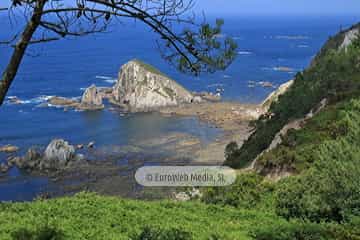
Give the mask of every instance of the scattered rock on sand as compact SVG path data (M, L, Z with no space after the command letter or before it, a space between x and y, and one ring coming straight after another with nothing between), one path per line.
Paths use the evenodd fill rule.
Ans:
M4 145L6 146L1 146L0 148L0 152L11 153L17 152L19 149L17 146L9 145Z

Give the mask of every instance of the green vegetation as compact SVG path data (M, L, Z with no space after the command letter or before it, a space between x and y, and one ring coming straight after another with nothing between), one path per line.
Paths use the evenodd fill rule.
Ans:
M235 184L225 187L220 187L208 188L203 190L203 194L202 201L208 204L216 204L224 206L231 206L246 209L258 208L268 209L267 206L272 205L271 198L275 187L271 183L264 181L263 177L257 174L249 173L239 175L236 180Z
M152 73L156 74L169 78L166 74L162 73L160 70L153 66L142 61L138 59L136 59L132 60L142 67L148 71Z
M310 68L301 73L297 74L293 85L284 95L280 96L278 102L272 104L269 111L273 113L273 117L269 118L264 116L252 124L256 125L256 130L244 144L243 146L226 159L226 165L236 168L241 168L248 165L257 156L270 145L275 135L288 123L296 119L302 118L319 104L322 99L326 98L331 106L332 105L360 95L360 49L357 45L356 42L346 50L331 49L328 47L334 45L338 46L340 43L332 43L333 41L340 42L339 38L344 37L343 32L340 35L333 38L327 43ZM303 141L315 138L324 132L320 128L330 128L331 126L321 122L317 132L310 127L308 131L303 132L310 136L304 136ZM293 153L292 148L281 148L276 150L281 154L289 155L286 161L290 160ZM324 140L327 138L322 136L320 140ZM275 161L273 165L279 165Z
M124 200L112 197L104 197L88 193L80 193L74 197L70 197L48 200L44 201L40 200L29 203L1 203L0 208L0 239L5 240L22 238L11 238L15 235L20 237L22 233L35 235L34 240L42 232L50 227L50 233L56 232L58 236L64 239L90 239L94 240L125 239L173 240L178 239L222 239L226 240L241 239L251 239L249 235L249 229L256 224L268 225L276 219L282 220L273 213L265 211L261 212L250 209L238 209L228 206L209 205L197 202L190 202L182 203L170 201L146 202L147 201ZM181 233L182 238L170 237L174 232ZM147 239L143 236L153 236Z

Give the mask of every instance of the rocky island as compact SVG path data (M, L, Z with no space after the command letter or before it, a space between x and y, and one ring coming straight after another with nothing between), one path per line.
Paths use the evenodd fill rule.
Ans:
M157 69L139 60L132 60L121 67L119 74L118 80L113 89L113 95L110 102L124 107L130 111L139 112L155 110L161 107L172 106L176 106L182 103L190 103L194 101L194 96L187 90L175 81L168 77Z
M192 104L204 102L215 102L220 100L220 96L206 92L197 93L191 92L169 77L154 67L137 59L134 59L123 65L120 69L118 79L114 86L110 88L106 87L97 87L93 84L85 90L80 100L72 98L59 97L57 96L50 98L47 103L53 106L57 106L67 108L74 108L80 110L100 110L104 108L103 100L107 99L110 103L120 107L129 112L143 112L156 111L166 107L175 107L184 104Z

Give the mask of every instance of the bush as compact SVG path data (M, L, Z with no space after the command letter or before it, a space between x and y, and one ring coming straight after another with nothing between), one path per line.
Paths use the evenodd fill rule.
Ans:
M240 174L237 178L235 183L230 186L224 187L213 187L204 189L203 192L202 201L208 204L212 204L227 205L235 207L246 208L251 208L256 206L262 201L265 196L265 193L273 191L272 190L271 186L263 183L263 179L260 175L251 173L252 174Z
M191 234L187 232L177 229L172 229L166 230L158 228L152 227L145 227L142 231L138 236L133 239L136 240L191 240L193 239Z
M238 144L235 142L231 142L226 146L225 151L225 158L227 159L231 157L235 152L236 151L238 150Z
M319 145L314 153L314 157L317 159L312 167L302 175L286 179L278 186L278 190L276 196L276 210L278 214L288 219L293 218L304 218L314 222L327 221L335 221L340 222L349 221L350 216L355 215L360 216L360 193L359 189L360 183L360 128L359 124L360 120L360 100L353 100L345 104L345 108L339 112L342 116L341 123L347 126L348 132L346 136L333 140L329 140Z
M61 240L65 239L63 233L55 228L54 228L46 226L41 228L34 232L23 228L16 231L12 233L12 239L15 240Z
M253 239L260 240L359 240L359 235L352 229L347 229L343 226L331 224L318 224L302 222L285 222L281 223L277 223L272 225L262 226L256 228L251 235Z

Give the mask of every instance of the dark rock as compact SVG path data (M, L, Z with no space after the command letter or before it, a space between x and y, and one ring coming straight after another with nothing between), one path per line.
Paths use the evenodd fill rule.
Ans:
M0 173L7 173L10 168L7 164L3 163L1 163L0 166Z

